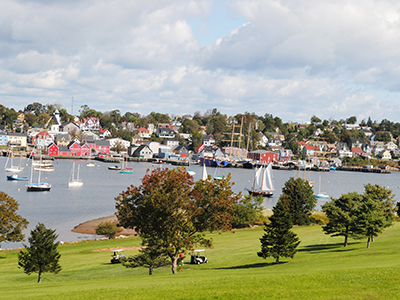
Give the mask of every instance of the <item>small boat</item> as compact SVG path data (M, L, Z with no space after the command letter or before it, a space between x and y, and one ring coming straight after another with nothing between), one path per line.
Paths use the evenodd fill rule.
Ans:
M32 181L33 175L33 163L31 167L31 172L30 183L27 185L26 186L27 191L30 192L49 191L51 188L51 184L46 182L42 182L40 181L41 169L39 169L38 176L38 182L33 183ZM40 162L41 160L41 155L40 157Z
M34 170L37 171L50 172L54 171L54 166L52 165L46 165L44 166L34 167Z
M79 179L79 176L80 166L78 163L77 174L76 179L75 177L75 163L74 161L71 171L70 181L68 183L68 187L79 187L83 185L83 181Z
M95 167L96 166L94 162L89 162L85 165L88 167Z
M193 176L197 173L196 172L190 169L187 169L188 174L192 176Z
M253 187L251 190L247 189L250 195L258 196L260 195L264 197L271 197L273 194L274 188L272 182L272 165L271 163L267 165L269 166L262 166L259 168L255 170L253 185Z
M119 173L133 173L133 168L128 168L127 165L127 157L126 160L125 159L122 163L122 167L119 171Z
M108 169L111 170L118 170L118 171L122 169L120 166L116 165L114 166L109 166Z
M4 167L7 172L11 172L15 173L23 171L23 166L22 168L20 164L19 166L14 166L13 163L13 159L14 155L13 154L12 149L8 149L7 158L6 162L5 167ZM10 161L10 166L8 166L8 164Z
M12 181L28 181L28 177L20 177L16 174L12 174L14 175L7 175L7 180Z
M314 196L317 198L322 198L327 199L325 198L330 198L329 195L328 195L325 193L320 191L321 189L321 177L320 175L319 182L319 193L316 195Z

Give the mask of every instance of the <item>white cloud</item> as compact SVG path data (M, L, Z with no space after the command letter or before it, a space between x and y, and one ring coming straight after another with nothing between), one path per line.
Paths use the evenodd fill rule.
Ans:
M331 117L339 119L358 114L366 117L396 119L399 113L397 98L400 87L399 27L400 23L400 3L388 0L341 0L337 1L319 0L232 0L217 9L230 7L230 14L246 20L242 26L231 28L230 34L219 38L209 45L201 46L187 19L207 19L217 5L211 0L108 1L104 0L71 1L5 0L0 2L0 87L1 103L7 106L21 108L34 101L52 103L59 101L69 109L69 98L74 97L75 106L86 104L95 109L106 111L111 109L134 110L144 114L154 111L176 114L192 113L216 107L222 112L228 114L250 111L259 114L271 113L285 120L304 121L314 115L327 119Z

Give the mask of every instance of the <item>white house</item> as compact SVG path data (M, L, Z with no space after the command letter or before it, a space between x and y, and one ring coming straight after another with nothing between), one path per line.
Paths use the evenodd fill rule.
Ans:
M124 140L120 138L111 138L113 139L108 139L108 140L110 144L110 149L114 147L118 141L119 142L120 142L127 150L131 143L131 142Z

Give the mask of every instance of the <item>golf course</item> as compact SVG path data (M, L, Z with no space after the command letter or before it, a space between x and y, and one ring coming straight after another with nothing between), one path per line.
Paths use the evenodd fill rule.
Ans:
M370 248L366 249L366 239L356 240L350 239L348 247L343 248L343 237L331 237L323 233L320 226L293 227L301 242L293 259L281 258L281 264L274 264L274 258L263 259L257 256L260 246L260 238L263 234L263 227L243 229L227 232L214 232L206 235L214 240L214 247L206 252L208 264L190 265L190 253L186 253L185 262L177 275L172 275L170 267L155 268L153 276L149 276L147 268L127 268L119 264L110 264L111 249L126 248L125 256L137 254L139 250L131 250L141 245L140 237L119 238L112 240L86 241L61 245L57 248L61 254L60 264L63 269L58 274L44 273L40 284L37 283L37 274L26 275L18 266L18 250L4 250L0 252L0 299L231 299L400 299L400 224L396 222L375 239Z

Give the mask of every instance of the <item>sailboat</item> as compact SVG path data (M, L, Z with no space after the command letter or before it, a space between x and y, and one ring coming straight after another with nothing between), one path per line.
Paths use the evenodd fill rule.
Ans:
M5 170L8 172L12 172L15 173L23 171L23 167L19 166L14 166L13 163L13 159L14 155L13 154L12 149L8 149L8 153L6 162L5 166ZM10 160L10 165L8 168L8 163Z
M125 158L122 163L122 167L120 171L119 169L119 173L133 173L133 168L128 168L127 165L127 156L125 161Z
M79 179L79 176L80 166L78 163L77 174L76 179L75 176L75 162L73 162L73 165L71 170L70 181L68 183L68 187L79 187L83 185L83 181Z
M269 166L263 166L255 170L253 185L253 187L251 190L247 189L250 195L254 195L256 196L260 195L264 197L271 197L273 194L274 188L272 182L272 165L271 163L267 165Z
M321 193L321 175L319 178L319 193L314 197L319 198L330 198L328 197L330 196L325 193Z
M46 182L41 182L40 179L41 174L41 170L39 168L38 175L38 181L37 183L33 183L32 181L33 175L33 169L34 171L33 164L31 166L31 172L30 181L28 185L26 185L27 190L28 192L35 191L49 191L51 188L51 184ZM40 153L40 162L42 161L42 157Z

